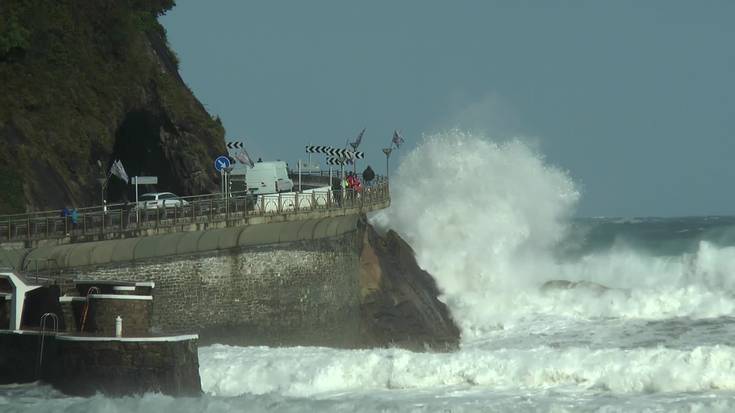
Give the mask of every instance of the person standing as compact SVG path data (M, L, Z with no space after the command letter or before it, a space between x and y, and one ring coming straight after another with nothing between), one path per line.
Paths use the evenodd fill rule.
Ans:
M69 214L71 221L71 223L75 226L78 224L79 214L76 208L72 208Z

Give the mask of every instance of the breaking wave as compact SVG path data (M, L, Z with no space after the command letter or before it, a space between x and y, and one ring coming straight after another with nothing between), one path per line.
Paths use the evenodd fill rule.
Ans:
M559 251L570 241L570 223L580 194L568 173L547 163L541 155L519 140L497 143L484 136L455 131L428 136L403 160L392 182L392 207L371 218L377 226L397 230L416 250L418 263L436 278L448 306L461 326L465 338L481 336L484 331L538 314L550 314L585 318L604 317L657 318L684 317L715 317L735 313L735 298L731 292L735 284L735 248L717 246L702 240L695 252L671 256L655 256L625 245L573 258L564 257ZM555 280L571 281L564 284L549 282Z
M203 389L209 394L223 396L277 394L290 397L310 397L344 393L367 393L384 390L434 389L439 388L458 390L480 389L496 391L538 390L573 386L575 390L604 391L616 394L670 392L735 391L735 348L728 346L702 346L687 350L663 348L607 349L571 348L561 349L544 346L528 349L506 349L488 350L480 348L467 349L454 353L418 353L397 349L347 351L323 348L276 349L270 348L245 348L216 345L200 350Z

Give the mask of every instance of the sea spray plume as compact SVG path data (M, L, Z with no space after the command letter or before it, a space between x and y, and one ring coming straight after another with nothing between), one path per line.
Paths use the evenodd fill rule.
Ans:
M480 336L500 324L509 327L516 321L540 316L583 318L615 317L657 319L675 317L707 318L733 314L735 310L735 263L735 248L717 246L703 240L695 252L677 256L654 256L623 244L572 259L557 256L558 247L564 244L568 221L579 195L566 173L545 163L542 157L520 141L495 143L481 135L453 131L425 137L423 142L404 159L391 183L392 207L372 218L375 225L395 229L415 248L418 264L434 276L446 302L462 330L464 339Z
M417 260L425 269L435 276L447 302L465 328L485 324L484 309L494 304L500 294L537 287L546 275L552 247L564 237L567 222L580 195L566 172L545 163L542 157L518 139L498 144L485 136L454 130L428 136L402 162L391 184L392 206L383 216L376 217L376 221L395 229L405 237L417 252Z

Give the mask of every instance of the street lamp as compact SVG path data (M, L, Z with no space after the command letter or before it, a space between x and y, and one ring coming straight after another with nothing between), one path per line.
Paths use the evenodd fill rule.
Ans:
M106 175L105 170L103 164L101 160L97 160L98 167L100 168L100 178L97 179L100 185L101 191L101 197L104 214L107 212L106 203L106 199L105 193L109 177Z
M389 179L389 158L392 151L392 147L388 147L390 148L383 148L382 150L383 152L386 156L386 178Z

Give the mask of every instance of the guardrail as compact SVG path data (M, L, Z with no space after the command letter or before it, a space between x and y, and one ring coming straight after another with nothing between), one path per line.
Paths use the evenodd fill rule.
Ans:
M254 216L262 216L322 210L323 211L357 208L362 211L371 210L389 200L388 182L381 177L372 185L366 186L359 192L349 189L317 188L301 192L272 194L254 196L245 192L231 193L229 198L219 194L185 197L165 201L164 206L156 208L143 208L144 203L112 204L78 209L76 217L61 215L63 211L59 210L0 216L0 241L28 241L74 237L99 234L109 238L117 234L138 230L170 227L185 224L224 222Z

